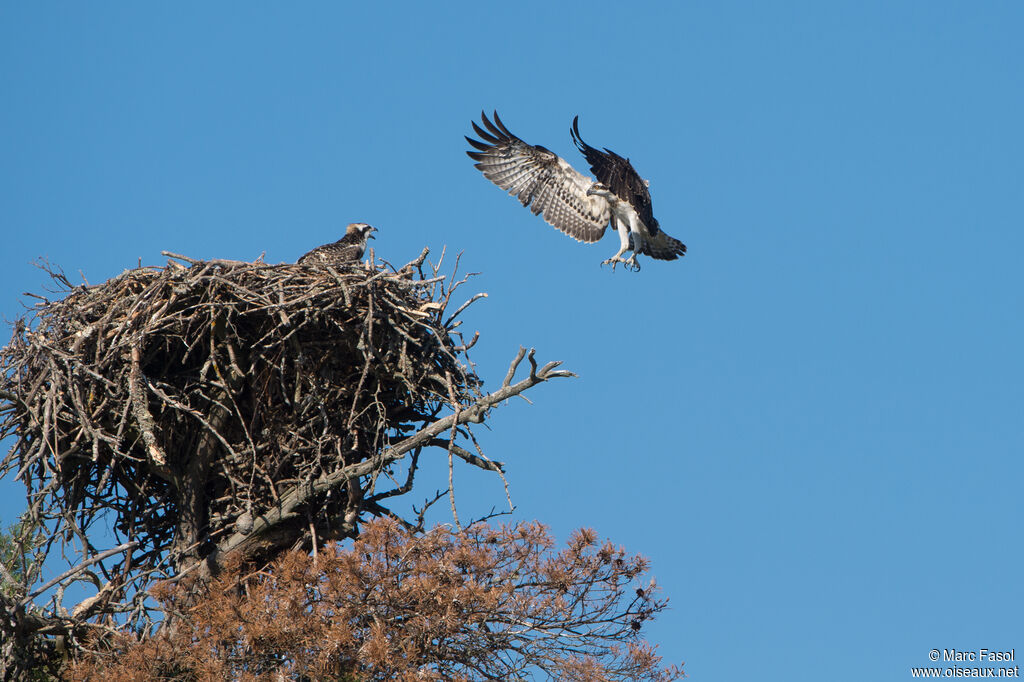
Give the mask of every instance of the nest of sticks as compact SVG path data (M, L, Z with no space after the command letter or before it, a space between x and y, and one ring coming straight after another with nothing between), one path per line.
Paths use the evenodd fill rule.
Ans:
M95 561L99 553L89 529L100 520L110 525L120 546L117 565L102 569L122 599L126 574L148 569L171 575L219 550L233 549L260 530L265 559L277 550L355 534L360 515L391 515L386 498L410 492L420 449L437 445L473 464L500 473L502 466L454 444L458 437L473 436L459 425L481 420L489 406L466 353L478 336L466 342L458 331L458 315L482 293L449 312L450 297L466 279L445 278L426 261L426 248L418 259L399 269L386 264L337 267L194 260L175 255L164 267L138 267L97 286L72 285L61 272L48 268L62 298L41 301L16 325L11 343L0 351L0 436L15 438L0 473L16 475L28 487L30 520L50 533L50 541L73 542ZM406 470L399 474L394 463L408 453ZM533 384L540 381L531 355Z

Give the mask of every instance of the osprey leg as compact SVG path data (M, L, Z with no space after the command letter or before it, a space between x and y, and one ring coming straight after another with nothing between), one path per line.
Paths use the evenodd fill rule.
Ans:
M640 271L640 265L637 259L637 254L644 248L644 238L643 233L640 229L639 217L633 211L629 217L630 225L630 236L632 240L632 253L629 259L625 260L625 265L636 271Z
M610 263L614 271L616 265L621 262L625 263L627 261L621 257L624 252L629 249L629 229L619 220L613 217L612 222L620 237L620 248L615 255L601 263L602 266Z

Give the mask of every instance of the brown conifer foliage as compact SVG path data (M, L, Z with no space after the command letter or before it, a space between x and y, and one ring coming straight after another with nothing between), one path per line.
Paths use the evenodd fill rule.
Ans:
M304 552L289 552L263 571L248 573L236 565L209 584L198 602L169 584L155 591L169 612L184 610L178 628L143 641L124 636L112 649L101 647L71 667L69 679L141 680L145 679L238 680L316 679L351 680L505 680L542 675L564 680L674 680L684 676L680 667L663 667L653 647L639 637L644 624L667 606L653 581L644 582L647 560L598 540L592 530L579 530L557 552L548 530L539 523L495 527L480 523L460 532L443 526L417 536L390 519L368 523L348 550L333 544L315 558Z

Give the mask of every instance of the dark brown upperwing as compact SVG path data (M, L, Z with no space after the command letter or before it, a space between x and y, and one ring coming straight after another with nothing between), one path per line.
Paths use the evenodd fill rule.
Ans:
M653 234L659 231L659 224L653 215L651 196L646 184L632 166L629 160L606 148L602 152L584 142L578 130L578 116L575 116L570 131L574 142L589 164L597 180L613 191L617 196L631 204L649 230Z

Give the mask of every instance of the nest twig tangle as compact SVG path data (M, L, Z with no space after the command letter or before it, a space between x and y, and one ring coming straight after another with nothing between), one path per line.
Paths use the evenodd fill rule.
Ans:
M39 302L15 327L11 343L0 351L0 437L12 437L13 445L0 466L0 474L17 476L27 487L30 523L47 533L38 561L58 547L74 559L68 574L41 590L25 584L15 600L6 600L7 622L12 628L18 611L36 613L30 626L45 633L126 621L144 629L154 623L144 591L153 579L211 574L230 555L259 565L286 549L357 535L360 518L389 515L412 527L423 526L423 512L402 515L388 504L411 491L422 453L436 447L448 455L501 476L503 466L484 457L469 429L500 402L550 378L571 375L551 363L541 368L521 349L501 387L486 395L466 353L478 336L466 339L459 333L459 315L479 294L451 313L452 296L467 278L445 277L424 252L401 269L385 263L341 267L196 260L176 256L163 267L138 267L97 286L74 286L58 271L49 269L61 297ZM78 579L94 583L93 595L69 612L62 603L64 588ZM529 375L513 384L517 367L528 356ZM48 589L53 595L45 610L32 602Z

